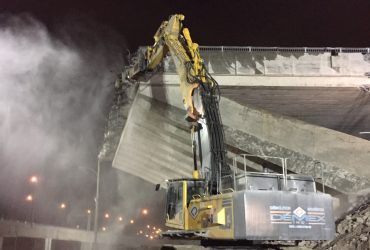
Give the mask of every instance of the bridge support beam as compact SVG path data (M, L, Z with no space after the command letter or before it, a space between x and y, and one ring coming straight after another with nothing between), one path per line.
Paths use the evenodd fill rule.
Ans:
M52 243L52 239L50 238L45 238L44 250L51 250Z

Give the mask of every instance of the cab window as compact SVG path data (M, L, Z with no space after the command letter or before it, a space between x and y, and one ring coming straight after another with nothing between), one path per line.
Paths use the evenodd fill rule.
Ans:
M173 183L169 183L167 191L167 199L166 210L168 219L174 219L176 214L182 211L183 197L183 182L171 182Z
M196 196L201 196L205 194L205 182L201 181L188 181L187 184L187 206L189 206L190 201Z

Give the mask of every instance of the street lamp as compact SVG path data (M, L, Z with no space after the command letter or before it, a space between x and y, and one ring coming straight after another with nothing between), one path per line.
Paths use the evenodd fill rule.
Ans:
M34 220L34 210L35 212L34 205L35 205L34 198L37 197L37 188L38 178L36 175L32 175L34 176L29 177L29 181L32 186L33 193L33 197L32 195L28 195L26 199L27 199L28 202L31 202L31 225L33 224Z
M143 215L147 215L148 214L148 210L147 209L143 209L142 212Z
M88 216L87 221L87 230L90 231L91 227L91 210L89 209L87 209L86 213L87 211L87 218Z
M100 181L100 161L98 158L98 162L96 176L97 180L96 181L96 190L95 205L94 224L94 238L93 249L96 250L97 248L97 242L98 226L98 222L99 204L99 199Z
M94 170L90 168L82 168L87 170L93 173L96 177L96 189L95 202L94 221L94 234L93 249L96 250L97 248L97 244L98 226L98 222L99 206L99 202L100 184L100 161L98 157L97 171Z
M68 224L68 217L67 204L65 202L61 202L58 207L60 209L58 213L59 213L61 217L60 216L61 221L60 222L62 226L66 226L67 228Z
M33 199L34 199L32 195L28 195L26 198L26 201L30 203L31 203L31 225L33 225L34 217L34 204Z

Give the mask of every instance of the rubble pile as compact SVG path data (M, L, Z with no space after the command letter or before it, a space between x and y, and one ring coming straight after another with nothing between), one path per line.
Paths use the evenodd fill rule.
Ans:
M370 250L370 202L368 201L349 213L337 221L337 230L336 237L333 241L324 243L314 247L314 249L325 250Z
M341 205L335 209L336 219L336 236L334 240L330 241L316 242L318 241L301 241L295 249L304 250L314 249L317 250L370 250L370 189L360 191L355 194L352 194L341 197ZM343 216L338 216L340 214Z

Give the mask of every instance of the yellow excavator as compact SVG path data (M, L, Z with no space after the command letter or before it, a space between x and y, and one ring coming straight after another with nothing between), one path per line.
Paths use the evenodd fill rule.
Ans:
M234 169L227 163L223 129L219 109L220 91L217 83L207 70L200 54L198 44L192 41L189 30L183 24L185 17L180 14L175 14L161 24L154 36L154 44L144 49L139 50L126 71L126 79L137 81L158 67L169 54L172 58L178 72L181 93L187 114L186 119L191 125L191 135L194 163L192 178L187 178L167 180L166 225L172 229L161 233L163 237L195 238L221 240L329 240L334 238L335 233L331 195L317 192L314 177L291 174L245 172L241 174L236 174Z

